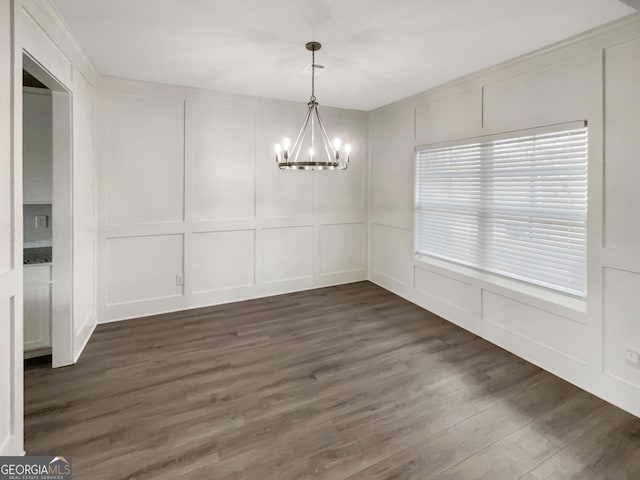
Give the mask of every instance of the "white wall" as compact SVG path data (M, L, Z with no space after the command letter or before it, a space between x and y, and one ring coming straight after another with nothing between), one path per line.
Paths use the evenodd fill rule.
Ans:
M305 172L277 170L272 147L284 136L296 134L307 106L303 104L221 94L215 92L103 77L100 86L99 123L99 289L100 321L114 320L366 279L366 174L368 114L361 112L325 108L323 114L331 134L349 140L353 146L352 161L347 172ZM176 275L184 275L184 286L176 284Z
M23 103L23 129L23 203L37 203L50 204L52 200L53 153L52 152L52 100L51 91L47 89L24 87L22 97Z
M70 330L72 350L68 363L77 360L96 323L95 293L95 243L96 239L95 190L94 93L97 74L73 39L70 33L56 12L47 1L25 0L0 0L0 267L0 455L19 455L23 453L23 379L22 356L23 343L22 306L22 225L20 221L23 201L22 182L22 101L22 79L23 53L24 51L71 93L73 124L73 160L69 175L73 177L74 186L71 193L74 222L71 234L73 245L73 281L76 288L70 307L73 325Z
M640 204L640 135L640 15L633 16L597 31L489 69L371 112L370 119L370 210L369 215L370 279L455 323L640 416L640 370L626 363L624 357L626 347L640 352L640 307L637 298L640 287L640 217L629 213ZM588 243L588 298L582 302L443 262L416 259L413 253L413 153L416 146L578 120L588 120L590 133Z

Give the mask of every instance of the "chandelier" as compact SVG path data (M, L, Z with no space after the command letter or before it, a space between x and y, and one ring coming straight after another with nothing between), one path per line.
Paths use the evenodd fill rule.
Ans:
M292 146L290 138L284 138L282 144L275 144L276 163L281 170L345 170L348 166L352 147L348 144L343 145L340 139L336 137L332 143L321 119L315 95L315 52L321 49L321 43L312 41L305 44L307 49L312 52L311 96L307 105L308 107L306 115L298 134ZM316 141L319 136L320 147L316 149ZM305 148L303 153L303 146L306 142Z

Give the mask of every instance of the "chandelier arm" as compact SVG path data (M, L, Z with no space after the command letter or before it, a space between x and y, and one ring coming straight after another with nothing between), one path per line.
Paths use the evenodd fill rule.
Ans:
M311 124L311 148L315 155L315 118L317 115L314 116L313 111L317 112L317 105L314 104L312 108L311 116L310 120ZM311 157L311 161L313 161L313 157L314 155L312 153Z
M324 147L333 153L333 146L322 121L320 117L319 111L320 110L316 109L317 116L321 127L323 139L326 142ZM347 168L350 158L350 154L347 153L342 159L335 157L335 154L331 154L327 153L332 160L332 162L337 162L339 166L339 169L343 170Z
M326 153L329 159L332 163L336 161L335 155L331 153L333 151L332 147L331 142L325 128L320 116L319 110L316 106L315 111L321 131L321 135Z
M308 109L307 113L294 143L291 151L293 155L293 162L297 162L298 157L301 149L304 137L304 134L307 128L311 115L312 109L311 105Z

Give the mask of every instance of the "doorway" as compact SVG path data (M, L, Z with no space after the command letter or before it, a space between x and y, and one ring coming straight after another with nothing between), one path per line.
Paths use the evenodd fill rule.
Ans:
M23 55L23 209L24 346L25 358L50 355L53 368L74 364L74 359L72 303L73 295L72 261L73 243L72 186L72 94L61 83L25 51Z

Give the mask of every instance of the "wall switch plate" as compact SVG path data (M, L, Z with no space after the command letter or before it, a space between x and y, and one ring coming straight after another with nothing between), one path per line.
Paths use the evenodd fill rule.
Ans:
M633 366L637 368L640 368L640 354L637 352L630 349L626 349L625 352L625 359L628 364Z
M176 277L176 285L179 286L183 286L184 284L184 276L181 274L177 274Z
M47 229L49 225L49 220L48 215L36 215L35 218L35 228L38 229Z

